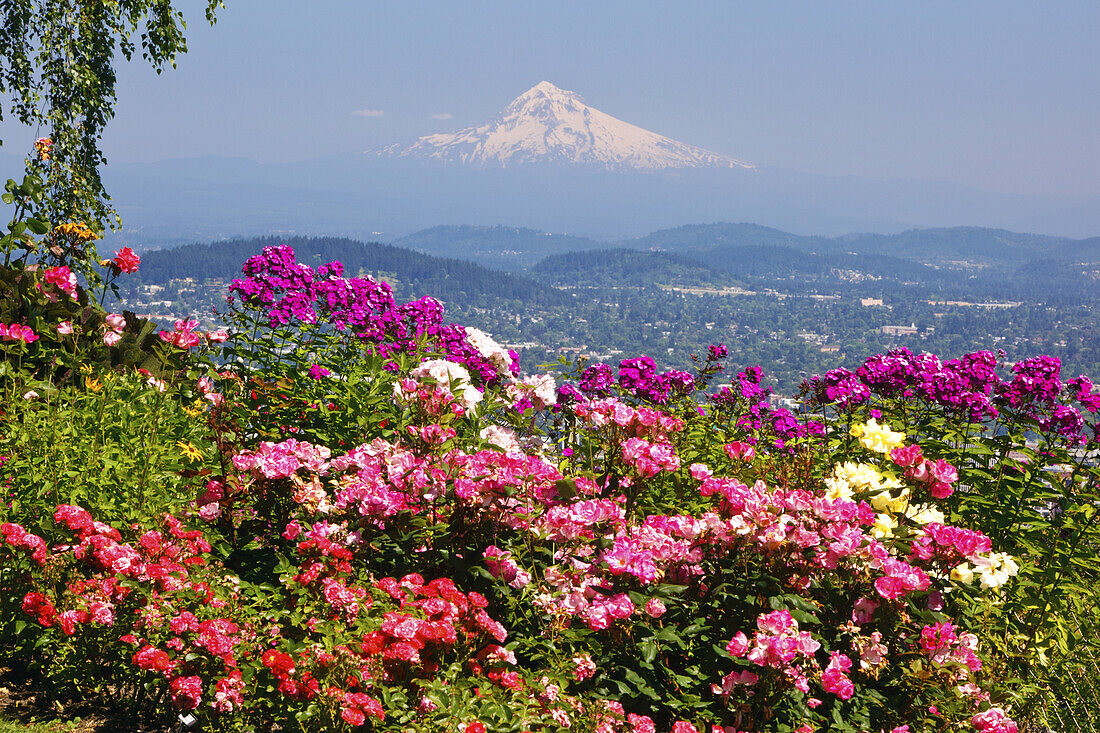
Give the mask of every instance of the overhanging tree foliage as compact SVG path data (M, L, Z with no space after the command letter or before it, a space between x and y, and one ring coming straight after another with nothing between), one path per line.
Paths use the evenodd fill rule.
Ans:
M84 221L98 230L112 222L113 213L98 170L107 161L98 145L105 127L114 114L116 95L115 63L120 56L128 61L137 53L159 73L186 50L184 14L169 0L0 0L0 91L7 99L0 113L36 130L51 143L38 146L37 155L28 158L28 174L40 177L46 185L44 198L38 204L40 218L55 221ZM213 25L221 0L205 0L205 19Z

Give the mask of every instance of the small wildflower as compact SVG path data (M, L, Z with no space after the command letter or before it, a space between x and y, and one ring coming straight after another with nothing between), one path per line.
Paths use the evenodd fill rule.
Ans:
M181 455L190 460L197 461L202 460L203 456L201 452L194 446L190 443L185 441L178 441L177 445L180 449Z

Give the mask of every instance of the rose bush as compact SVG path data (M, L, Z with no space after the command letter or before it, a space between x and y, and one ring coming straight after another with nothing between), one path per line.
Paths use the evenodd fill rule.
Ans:
M306 729L600 731L1016 730L1020 716L1038 720L1027 675L1053 667L1095 591L1086 561L1096 554L1096 393L1085 377L1062 382L1055 360L1040 358L1006 368L987 352L948 361L898 350L808 381L799 412L774 407L760 369L747 368L715 388L729 354L716 344L690 372L661 372L647 356L580 366L571 375L521 375L515 357L479 330L444 324L440 304L426 299L398 306L384 282L345 277L337 262L314 269L297 263L289 248L266 248L233 284L227 330L201 334L186 320L159 335L163 366L145 387L187 417L171 437L186 460L173 474L183 489L140 517L90 502L53 501L24 476L34 456L9 445L0 475L13 488L0 543L4 641L58 694L111 693L144 718L188 711L208 730ZM6 410L38 379L18 369L5 373ZM73 380L52 387L58 404L85 399L90 385ZM20 338L1 345L13 355L32 346ZM112 379L135 379L124 366Z

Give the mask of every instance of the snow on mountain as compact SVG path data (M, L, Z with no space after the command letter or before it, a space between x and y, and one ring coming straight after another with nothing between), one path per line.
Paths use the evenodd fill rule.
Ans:
M380 156L420 158L490 167L504 167L524 163L549 162L588 165L610 169L655 170L683 168L755 168L749 163L683 143L630 124L586 105L579 95L543 81L514 100L494 119L485 124L448 134L434 134L421 137L410 146L397 144L372 152Z

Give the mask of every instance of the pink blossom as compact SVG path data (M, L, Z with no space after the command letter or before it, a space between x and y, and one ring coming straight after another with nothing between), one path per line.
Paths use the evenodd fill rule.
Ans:
M571 661L574 665L573 677L578 681L582 681L592 676L596 670L596 666L588 653L582 653L574 656Z
M892 450L890 455L896 465L907 468L915 465L919 463L923 460L922 449L917 445L900 446Z
M0 323L0 337L4 340L21 341L28 344L38 340L39 336L29 327L18 324L11 324L7 327Z
M746 636L743 632L738 632L727 645L726 649L728 653L736 657L743 657L747 653L749 646L748 640Z
M701 463L693 463L689 468L689 472L693 479L700 481L704 480L712 475L712 473L706 465Z
M229 713L240 708L244 705L244 684L239 670L233 669L228 677L217 680L215 687L215 699L212 705L217 712Z
M71 297L76 291L77 287L77 281L76 277L67 266L58 266L49 268L44 271L44 278L48 284L52 284Z
M173 705L179 709L186 711L196 709L201 701L202 687L202 679L196 675L186 677L178 677L171 680L169 687Z
M140 258L131 248L127 246L115 252L114 264L124 273L131 273L137 271L141 262Z
M1004 710L998 707L992 707L971 717L971 723L976 730L982 733L1017 733L1017 723L1008 717Z
M750 444L738 441L724 445L725 451L731 460L735 460L739 459L747 462L752 460L755 456L756 452L754 447Z
M199 516L205 521L212 522L216 520L221 516L222 510L221 505L215 501L201 506L198 511Z
M870 622L873 615L879 604L871 599L865 598L860 598L854 604L851 616L852 622L861 625Z
M945 460L940 459L930 466L930 473L936 481L948 484L953 483L957 480L958 476L956 468Z

